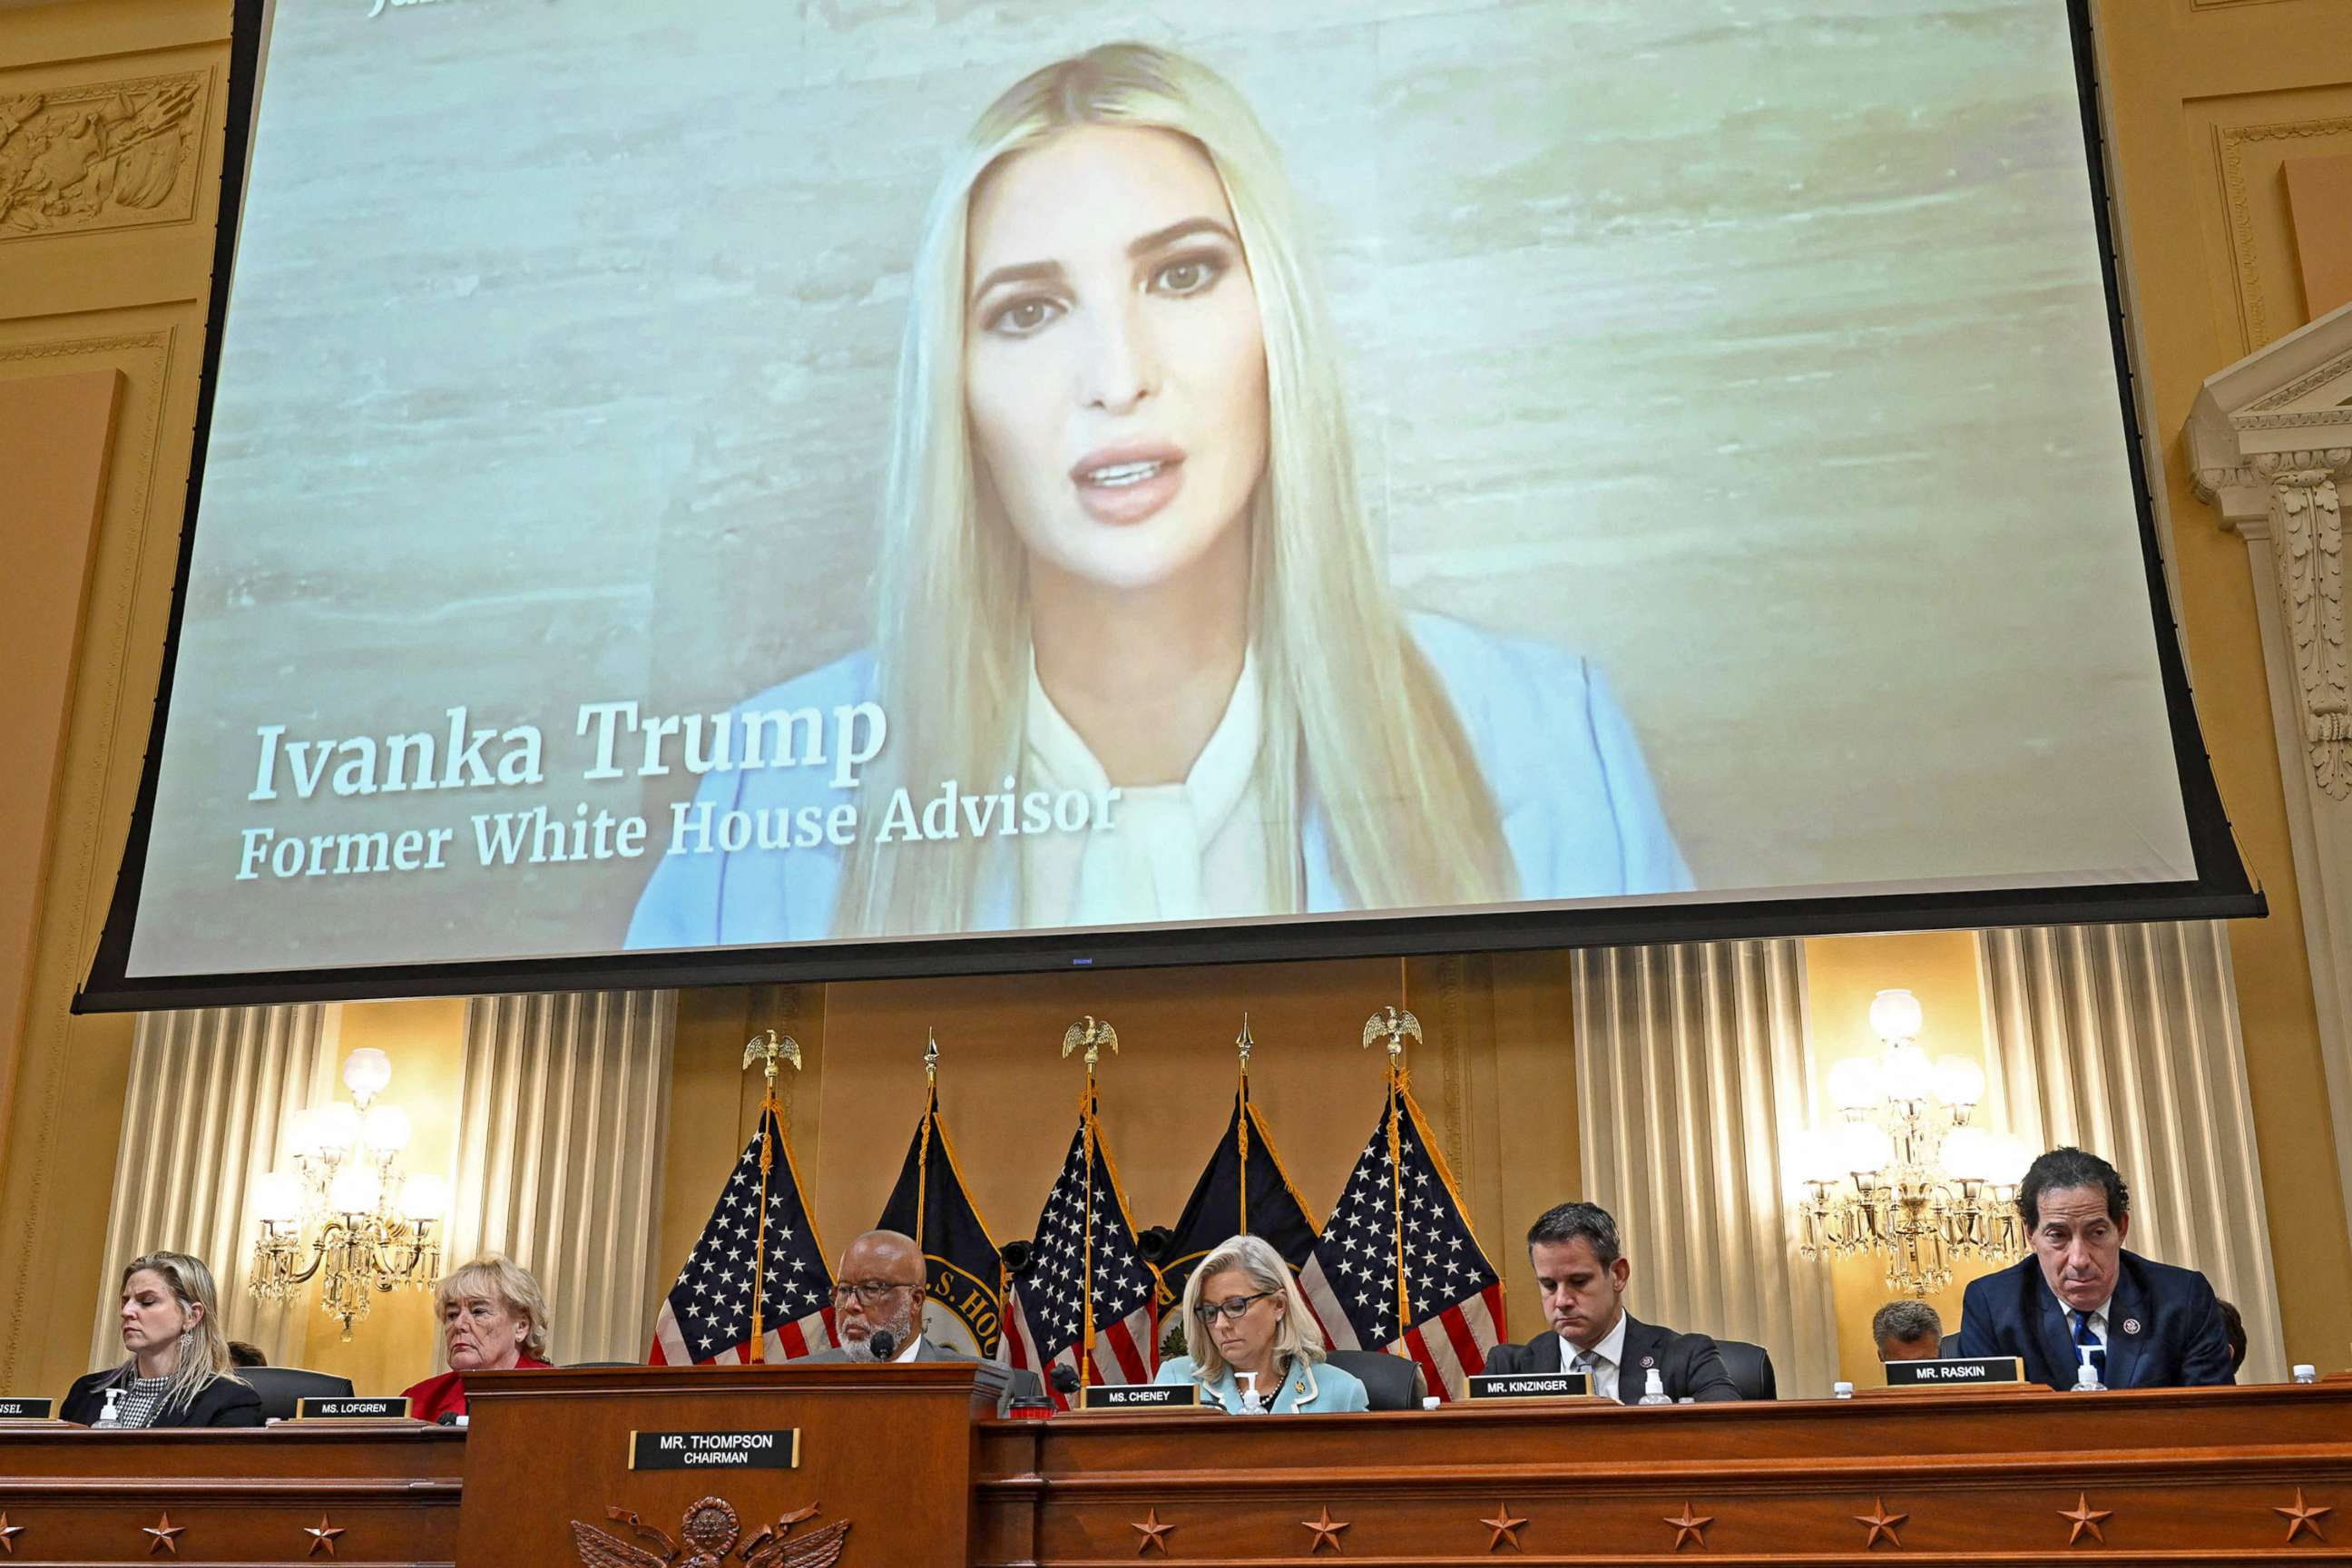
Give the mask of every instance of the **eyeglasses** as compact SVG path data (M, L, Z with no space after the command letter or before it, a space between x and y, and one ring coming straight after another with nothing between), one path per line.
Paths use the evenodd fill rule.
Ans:
M906 1283L879 1280L866 1280L854 1283L837 1283L831 1293L835 1305L845 1304L853 1295L864 1305L872 1306L887 1299L892 1291L921 1289L924 1286L915 1283Z
M1228 1298L1222 1301L1203 1301L1195 1308L1196 1314L1204 1323L1213 1325L1221 1315L1229 1321L1239 1321L1255 1304L1274 1295L1270 1290L1247 1296Z

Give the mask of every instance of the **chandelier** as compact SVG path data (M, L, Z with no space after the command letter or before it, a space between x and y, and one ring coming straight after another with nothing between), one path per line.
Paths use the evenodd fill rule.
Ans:
M2018 1141L1969 1124L1986 1086L1982 1068L1967 1058L1949 1056L1932 1061L1916 1042L1923 1020L1921 1005L1908 990L1882 990L1870 1005L1870 1026L1884 1046L1878 1057L1842 1059L1828 1074L1828 1097L1844 1119L1836 1127L1809 1131L1793 1163L1803 1184L1799 1249L1802 1257L1872 1255L1883 1259L1887 1290L1917 1299L1949 1286L1956 1258L2002 1263L2022 1255L2024 1240L2015 1201L2029 1153Z
M407 1113L377 1099L389 1081L392 1065L383 1050L364 1048L351 1053L341 1074L352 1098L296 1110L289 1119L287 1140L296 1168L291 1173L275 1170L257 1180L254 1205L260 1226L252 1262L251 1291L263 1301L290 1302L311 1279L320 1279L321 1310L341 1320L344 1342L352 1341L353 1323L369 1313L373 1297L401 1288L428 1289L438 1269L440 1245L434 1229L448 1207L447 1183L437 1175L403 1176L397 1163L412 1135Z

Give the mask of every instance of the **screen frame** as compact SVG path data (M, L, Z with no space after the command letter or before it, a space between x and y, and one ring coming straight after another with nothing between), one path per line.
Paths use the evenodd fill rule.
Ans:
M814 942L783 945L139 977L127 972L143 880L186 601L254 121L268 0L235 0L219 208L191 460L163 664L132 817L106 922L74 1013L440 995L836 981L1547 949L2006 926L2265 917L2269 910L2238 848L2204 744L2164 564L2133 363L2126 271L2117 246L2091 0L2048 0L2066 9L2123 428L2173 753L2197 874L2193 880L1822 896L1677 897L1670 900L1429 914L1309 916L1192 926Z

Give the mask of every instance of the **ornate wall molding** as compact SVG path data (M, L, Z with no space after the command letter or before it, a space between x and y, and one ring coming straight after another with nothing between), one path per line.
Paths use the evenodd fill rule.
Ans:
M183 1250L205 1259L215 1273L227 1334L257 1344L274 1364L287 1364L300 1348L303 1305L262 1304L247 1289L257 1226L247 1209L251 1184L272 1167L283 1119L324 1089L332 1047L331 1010L320 1005L212 1009L142 1015L137 1021L90 1342L90 1367L111 1365L121 1360L116 1292L119 1272L133 1257L159 1249Z
M213 77L209 70L196 70L0 95L0 241L184 222L194 219Z
M505 1251L534 1271L553 1307L555 1352L562 1361L642 1360L649 1339L649 1301L664 1280L656 1246L676 1016L675 992L616 992L477 998L467 1004L454 1194L446 1258L452 1267L487 1250Z
M2226 927L2218 921L1986 931L1979 936L1979 977L1988 1036L1988 1100L2006 1109L2009 1128L2041 1148L2073 1143L2110 1158L2132 1190L2133 1249L2202 1272L2242 1314L2251 1338L2247 1381L2283 1381L2286 1374L2276 1283Z
M2218 126L2214 132L2236 271L2237 289L2250 344L2258 350L2272 342L2269 304L2264 289L2246 163L2246 148L2251 143L2352 135L2352 117L2333 116L2308 120L2242 126Z
M1643 1320L1762 1343L1771 1354L1784 1397L1821 1397L1837 1375L1836 1335L1828 1268L1801 1265L1781 1151L1795 1147L1810 1116L1803 944L1793 940L1579 951L1574 956L1573 988L1583 1194L1617 1217L1633 1268L1631 1291Z
M2342 499L2352 476L2352 306L2347 304L2208 378L2199 394L2183 436L2198 495L2220 510L2221 525L2245 541L2258 619L2342 1194L2352 1209L2352 657L2346 648Z

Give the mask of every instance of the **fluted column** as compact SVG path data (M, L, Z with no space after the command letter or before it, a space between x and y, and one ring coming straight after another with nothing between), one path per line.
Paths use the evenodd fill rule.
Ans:
M1988 931L1979 934L1979 966L1989 1037L1989 1099L2006 1107L2011 1129L2040 1148L2072 1143L2103 1155L2121 1171L2132 1195L2132 1249L2206 1273L2220 1294L2241 1308L2250 1337L2247 1381L2277 1381L2285 1375L2276 1285L2225 926L2200 922Z
M491 1249L509 1254L533 1271L550 1300L556 1355L563 1362L643 1360L660 1264L655 1256L676 1009L672 992L613 992L476 998L467 1007L448 1267Z
M137 1021L91 1343L92 1368L121 1360L116 1301L121 1270L133 1258L153 1250L178 1250L204 1258L214 1269L221 1293L222 1323L228 1336L257 1344L273 1363L284 1363L299 1342L300 1304L262 1304L247 1289L258 1226L247 1209L254 1180L270 1169L284 1116L309 1103L331 1056L331 1011L320 1005L206 1009L142 1015Z
M1780 1388L1789 1394L1822 1395L1836 1374L1836 1334L1826 1270L1798 1264L1797 1226L1780 1157L1806 1126L1805 974L1801 942L1753 941L1584 951L1575 954L1574 1005L1584 1194L1616 1215L1633 1269L1630 1292L1637 1317L1765 1345L1771 1355Z

